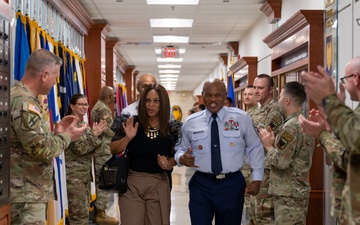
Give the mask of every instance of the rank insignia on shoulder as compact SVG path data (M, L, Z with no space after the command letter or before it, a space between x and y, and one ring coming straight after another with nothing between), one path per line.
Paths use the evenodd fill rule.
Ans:
M224 130L226 131L230 131L239 130L239 122L237 121L235 121L231 119L227 121L225 121L224 126Z
M290 143L294 138L294 136L290 133L288 131L284 131L281 135L281 136L277 144L277 147L281 150L285 149L288 143Z

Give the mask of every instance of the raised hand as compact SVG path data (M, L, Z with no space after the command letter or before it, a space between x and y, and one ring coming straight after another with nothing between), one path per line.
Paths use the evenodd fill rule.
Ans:
M137 121L134 126L134 123L133 125L134 119L133 117L129 117L122 125L126 135L130 140L134 138L137 132L137 131L139 124Z

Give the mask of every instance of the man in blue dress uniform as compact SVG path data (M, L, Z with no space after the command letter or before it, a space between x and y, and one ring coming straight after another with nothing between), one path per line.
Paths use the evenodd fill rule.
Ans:
M237 108L229 107L223 107L226 96L226 88L223 82L219 79L215 79L204 83L202 94L206 108L206 110L195 113L188 117L184 123L182 129L182 138L180 143L175 149L176 151L175 158L179 166L193 167L196 171L191 179L189 183L190 199L189 205L191 221L192 225L211 225L215 215L215 225L237 225L241 224L242 213L244 201L244 192L255 196L259 191L264 169L264 154L263 147L259 139L251 118L243 111ZM253 180L247 187L243 176L240 171L244 164L244 157L245 151L251 167Z

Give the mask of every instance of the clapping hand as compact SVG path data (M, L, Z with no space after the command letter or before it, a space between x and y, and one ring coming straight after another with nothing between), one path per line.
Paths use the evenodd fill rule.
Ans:
M107 124L105 120L101 120L100 122L94 122L93 125L92 129L93 133L97 136L101 135L107 128Z
M258 130L259 137L265 149L268 150L273 148L273 144L274 144L275 137L274 133L270 127L271 126L268 126L268 130L265 130L263 127L262 129L259 125Z
M306 119L303 115L299 115L299 120L302 131L306 134L314 137L317 138L323 130L331 131L331 130L330 126L325 117L325 115L318 110L312 109L309 113L309 119Z
M61 121L56 124L55 129L55 134L60 134L65 132L68 133L71 139L71 141L75 141L79 139L82 135L87 127L84 123L81 127L77 127L76 125L79 120L76 116L70 115L67 116L65 116Z

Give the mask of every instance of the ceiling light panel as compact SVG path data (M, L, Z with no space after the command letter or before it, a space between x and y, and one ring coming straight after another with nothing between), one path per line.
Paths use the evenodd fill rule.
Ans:
M166 35L164 36L153 36L153 41L156 43L188 43L189 39L189 37L187 36L176 36Z
M161 83L162 82L172 81L176 81L179 79L177 78L160 78Z
M159 73L171 74L175 73L173 74L177 73L180 73L180 70L159 70Z
M158 27L165 28L187 28L192 27L193 21L193 19L183 19L169 18L166 18L162 19L150 19L150 23L152 28Z
M170 64L165 64L161 65L158 65L158 68L161 69L179 69L183 66L180 65Z
M147 4L152 5L150 4L154 4L171 5L198 5L199 0L147 0Z
M162 78L177 78L180 76L176 74L160 74L159 77Z
M158 56L157 61L158 62L183 62L183 58L159 58Z

